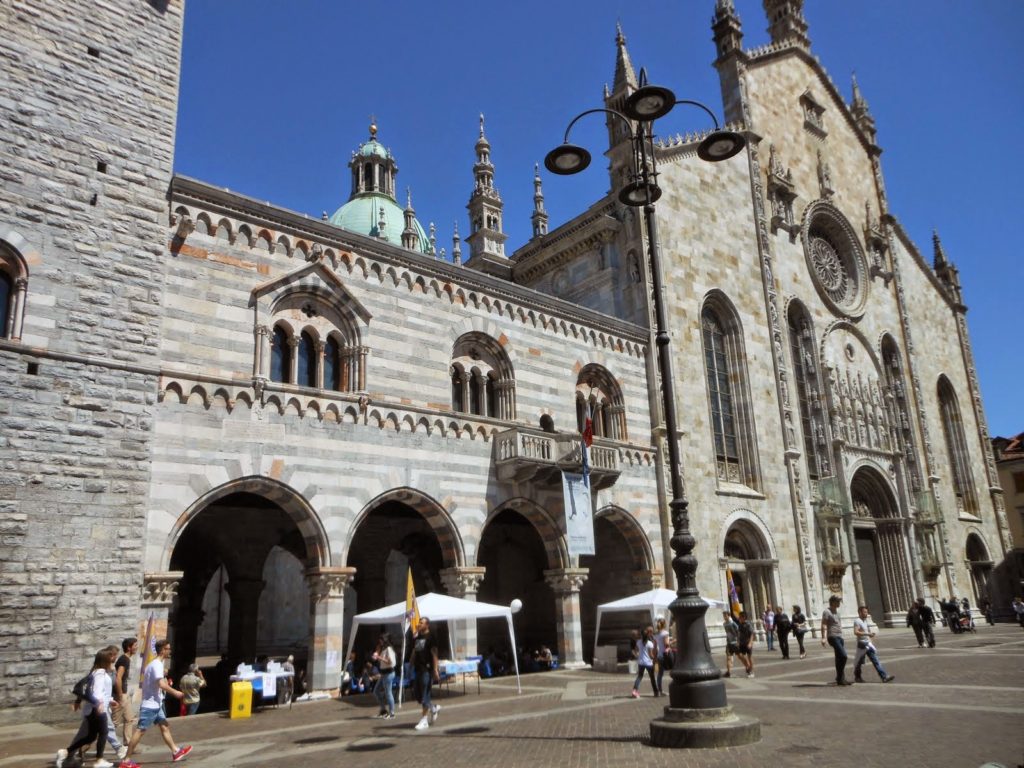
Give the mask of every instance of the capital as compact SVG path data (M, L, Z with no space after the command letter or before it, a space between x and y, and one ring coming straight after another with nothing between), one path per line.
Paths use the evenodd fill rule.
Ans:
M567 594L578 593L587 579L589 572L589 568L567 568L563 569L550 569L543 572L546 583L558 594Z
M355 576L356 568L352 567L325 567L306 569L305 576L311 599L315 602L320 602L327 599L343 598L345 588Z
M486 568L482 567L456 567L441 569L440 574L441 581L449 595L456 597L463 597L468 594L476 594L485 576Z
M638 590L643 591L662 588L663 584L663 572L659 569L651 569L649 570L637 571L632 573L631 578L633 587Z
M170 607L175 596L177 587L184 575L183 571L170 571L158 573L145 573L142 586L141 603L142 607Z

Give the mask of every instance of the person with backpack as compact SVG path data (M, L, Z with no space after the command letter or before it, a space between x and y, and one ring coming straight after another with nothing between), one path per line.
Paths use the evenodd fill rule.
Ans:
M67 748L58 750L55 760L56 768L61 768L69 755L74 755L79 749L97 741L97 759L94 764L95 768L113 768L113 764L103 758L107 738L108 726L107 713L111 705L112 697L112 679L111 674L117 653L116 648L107 647L97 652L90 673L76 683L72 691L76 698L76 705L80 703L83 720L84 734L80 731Z

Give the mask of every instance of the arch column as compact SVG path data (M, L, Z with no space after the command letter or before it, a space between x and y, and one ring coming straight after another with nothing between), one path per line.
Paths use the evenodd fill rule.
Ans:
M580 591L589 574L589 568L565 568L561 569L550 569L543 572L546 582L556 594L557 625L558 643L561 660L561 666L569 668L584 666L582 632L580 609Z
M266 583L261 579L244 579L230 576L225 588L231 599L229 615L228 654L230 662L254 660L256 647L259 599Z
M254 330L256 342L256 353L254 361L253 376L259 378L269 379L270 357L270 329L265 325L261 324L256 326Z
M344 601L345 587L351 582L356 572L354 567L333 567L325 566L306 569L305 576L309 590L311 618L307 679L311 690L331 690L337 688L343 664L344 645L343 641Z
M456 566L440 570L440 577L448 595L462 599L476 601L479 588L484 578L486 571L485 567ZM476 655L478 651L477 642L477 624L475 619L455 622L456 626L456 639L458 643L455 648L455 654L457 658L465 658Z
M177 588L184 575L183 571L144 573L140 602L141 615L138 617L136 637L140 638L140 644L145 643L150 616L153 620L150 641L166 638L168 633L168 623L170 610L176 595ZM148 650L142 647L143 654Z
M11 339L15 341L20 341L22 336L28 279L25 277L19 277L14 280L15 294L13 303L12 313L8 327Z

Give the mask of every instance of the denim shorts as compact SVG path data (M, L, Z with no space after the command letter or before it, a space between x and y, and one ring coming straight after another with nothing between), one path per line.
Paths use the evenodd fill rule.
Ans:
M148 708L144 707L140 709L139 714L137 727L139 731L144 731L154 724L158 725L165 724L167 721L162 704L160 708Z

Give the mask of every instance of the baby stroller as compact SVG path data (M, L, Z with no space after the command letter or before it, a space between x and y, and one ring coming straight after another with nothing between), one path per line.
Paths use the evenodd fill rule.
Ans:
M976 631L973 619L969 610L961 610L956 613L955 619L959 632L974 632Z

